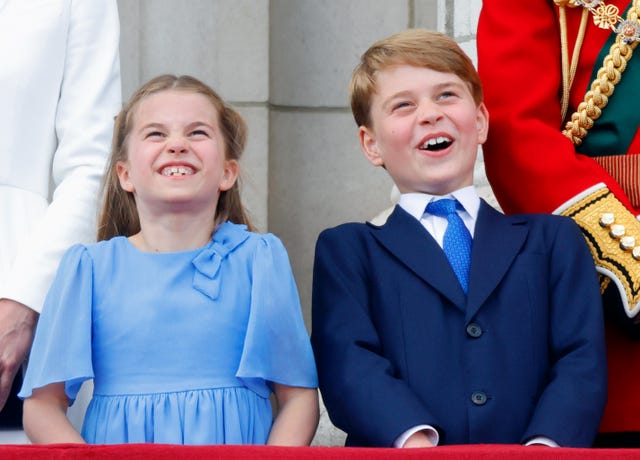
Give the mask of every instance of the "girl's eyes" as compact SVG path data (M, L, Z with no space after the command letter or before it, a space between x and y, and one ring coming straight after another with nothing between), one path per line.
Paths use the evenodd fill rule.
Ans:
M150 131L145 134L145 139L159 139L164 138L168 135L161 131ZM196 137L201 136L209 137L208 132L204 129L196 129L189 132L188 136L192 137Z
M208 136L208 132L202 129L195 129L197 130L193 130L190 134L192 136Z

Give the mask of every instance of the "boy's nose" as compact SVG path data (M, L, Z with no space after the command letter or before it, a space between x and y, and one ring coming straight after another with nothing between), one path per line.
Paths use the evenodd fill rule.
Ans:
M442 111L438 105L439 104L430 101L421 103L418 110L419 121L421 124L426 123L432 124L436 122L441 119L443 115Z

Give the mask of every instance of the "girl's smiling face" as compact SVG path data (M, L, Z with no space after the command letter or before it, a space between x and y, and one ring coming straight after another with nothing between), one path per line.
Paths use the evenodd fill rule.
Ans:
M401 193L419 192L437 195L445 195L465 186L472 185L474 165L478 148L486 139L488 128L488 115L484 104L476 105L468 85L455 74L439 72L431 69L406 65L395 65L376 73L376 90L371 103L371 127L360 127L360 140L363 151L372 164L385 167Z
M171 89L152 94L141 100L134 113L132 127L127 140L128 159L117 164L118 177L122 188L133 193L139 212L185 211L190 210L210 209L214 213L220 192L232 188L238 173L238 161L225 159L225 140L220 129L218 112L206 96L195 92Z

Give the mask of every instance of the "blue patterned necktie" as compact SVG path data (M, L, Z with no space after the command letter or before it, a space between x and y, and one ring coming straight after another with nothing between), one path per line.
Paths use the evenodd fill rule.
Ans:
M451 265L465 293L467 292L468 286L472 239L469 231L456 211L463 209L459 202L453 199L442 199L428 203L426 208L426 212L433 215L446 218L448 223L443 239L443 250Z

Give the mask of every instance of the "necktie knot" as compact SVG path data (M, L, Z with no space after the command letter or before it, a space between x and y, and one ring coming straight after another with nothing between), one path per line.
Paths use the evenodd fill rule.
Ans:
M426 208L426 212L447 219L447 226L443 238L443 250L453 269L465 293L468 287L472 239L470 233L457 211L463 209L459 202L453 199L442 199L428 203Z
M461 209L461 206L457 200L451 199L441 199L436 201L432 201L427 205L426 212L441 217L447 217L455 212L457 215L457 209Z

